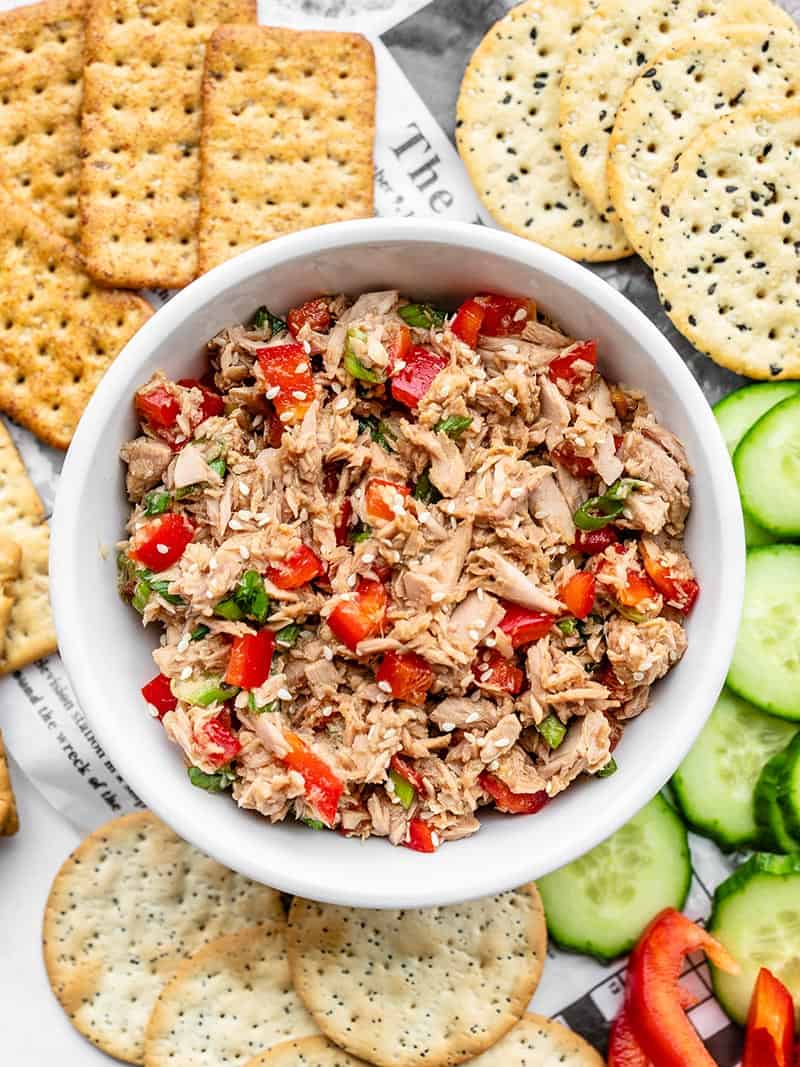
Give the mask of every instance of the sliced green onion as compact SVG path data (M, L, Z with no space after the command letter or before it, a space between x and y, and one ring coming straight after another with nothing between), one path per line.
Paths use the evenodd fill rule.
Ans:
M326 825L322 821L311 818L305 818L301 821L314 831L321 831L327 829Z
M645 487L647 483L639 479L629 478L622 478L613 483L602 496L613 501L626 500L632 491L639 488Z
M233 595L234 601L246 616L253 619L259 623L265 622L270 610L270 598L266 591L263 578L258 571L248 570L241 578Z
M611 776L618 770L618 766L612 756L606 765L595 773L595 777L600 778L605 778Z
M616 606L618 613L628 620L638 624L646 621L647 616L640 612L639 612L632 608L617 603Z
M416 328L427 329L443 325L447 313L427 304L411 303L397 309L398 314L406 324Z
M143 499L144 513L149 516L153 516L161 514L168 510L170 503L170 494L163 490L154 490L145 494Z
M287 625L277 632L275 636L276 643L286 648L290 648L294 646L298 638L301 631L301 626L295 623Z
M551 749L557 749L563 741L566 734L566 726L554 715L550 713L536 728Z
M373 416L370 415L366 416L358 416L358 422L359 432L368 432L373 440L380 445L388 452L393 453L395 450L389 440L396 440L396 435L385 421L379 420Z
M137 578L137 573L135 565L124 552L120 551L117 555L117 583L118 591L121 597L126 600L130 600L134 592Z
M197 641L202 639L207 636L210 631L209 627L203 624L200 624L192 631L190 637L191 641Z
M365 524L359 523L354 527L353 527L348 535L348 539L352 545L358 543L368 540L371 536L372 532L371 527Z
M188 767L188 776L192 785L210 792L219 792L228 789L235 780L235 775L230 768L222 768L216 773L210 774L195 766Z
M434 431L438 433L443 433L452 438L457 438L470 427L472 421L472 417L455 415L444 418L434 426Z
M152 593L152 589L149 582L143 578L139 578L136 583L131 601L132 607L141 614L143 614Z
M230 621L240 621L244 616L244 614L239 606L231 596L217 603L213 613Z
M348 351L345 355L343 361L346 371L354 378L358 380L374 384L384 383L385 377L377 371L367 367L352 353Z
M265 705L259 706L257 705L254 692L250 691L248 695L248 708L251 713L258 715L266 713L272 713L277 710L277 701L272 701Z
M208 466L218 474L220 478L224 478L227 472L227 464L225 458L221 456L213 460L209 461Z
M165 579L157 580L148 579L148 583L152 591L156 593L166 601L171 604L184 604L185 602L180 596L168 593L169 581Z
M393 769L389 771L388 776L394 787L394 794L402 805L404 809L408 810L413 803L416 796L416 791L412 784L404 777Z
M261 330L269 326L273 335L286 331L287 327L286 322L270 312L266 306L262 305L255 313L252 326L256 329Z
M558 620L556 624L557 628L566 636L575 636L578 632L578 626L576 620L573 618L568 618L566 619Z
M231 699L237 695L239 691L239 687L226 685L221 683L211 687L195 696L190 703L203 707L206 707L215 702L223 703Z
M412 496L417 500L423 503L430 504L436 503L442 499L442 495L430 480L429 467L419 477L413 489Z
M584 531L591 531L600 529L618 517L623 511L625 502L633 490L646 484L638 479L623 478L609 486L604 494L589 499L574 513L573 520L578 528Z

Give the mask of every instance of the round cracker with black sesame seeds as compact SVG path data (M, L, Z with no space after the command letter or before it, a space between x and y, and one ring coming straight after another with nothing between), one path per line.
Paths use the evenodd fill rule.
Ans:
M689 35L653 61L628 89L617 114L609 150L608 178L612 202L633 246L642 257L649 261L652 224L663 182L683 148L705 127L736 108L752 106L770 95L785 98L794 97L800 88L800 33L770 25L719 26L714 32Z
M493 219L511 232L540 243L577 260L593 261L614 260L631 254L631 249L620 226L604 218L591 206L571 178L560 148L558 125L559 88L565 55L589 5L585 0L527 0L517 6L491 28L471 58L461 85L457 108L456 138L458 149L476 191Z
M501 1040L486 1052L472 1061L474 1067L556 1067L604 1067L605 1061L585 1040L565 1026L533 1013L527 1013Z
M289 959L294 986L322 1032L350 1054L382 1067L444 1067L471 1059L498 1041L522 1016L540 980L546 949L546 926L537 886L530 884L513 891L463 904L405 911L354 909L294 899L289 915Z
M315 1036L292 1041L287 1041L273 1047L249 1061L244 1067L364 1067L364 1061L357 1059L322 1036Z
M95 1045L121 1060L143 1064L145 1027L156 999L182 959L220 933L269 921L285 921L279 894L225 868L183 841L148 811L115 819L89 836L64 863L52 885L44 913L43 946L46 967L51 986L73 1025Z
M790 16L770 0L604 0L600 7L589 17L573 40L565 61L565 74L561 85L559 123L562 147L571 175L597 210L615 217L610 198L607 177L608 149L616 115L627 88L652 59L671 46L685 33L726 23L765 23L793 29L794 23Z
M760 379L800 378L800 121L800 103L781 101L736 111L706 128L691 142L664 183L652 241L653 267L659 294L672 321L690 341L719 364L742 375Z

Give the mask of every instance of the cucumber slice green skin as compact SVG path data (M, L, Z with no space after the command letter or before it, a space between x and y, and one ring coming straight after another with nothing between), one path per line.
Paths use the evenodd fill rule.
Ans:
M797 841L797 849L800 850L800 734L788 747L785 753L785 762L783 775L778 785L778 800L788 833Z
M743 968L738 976L726 975L711 965L711 975L715 994L728 1016L743 1025L746 1021L751 995L760 966L768 967L787 987L793 995L797 1019L800 1024L800 969L796 966L800 953L800 855L778 856L757 853L717 888L708 929L710 933L721 941Z
M788 760L786 749L772 757L765 765L759 777L754 794L754 814L756 823L759 829L759 846L767 852L788 854L800 850L800 842L793 837L787 826L779 799L779 794L787 772Z
M629 822L607 840L576 861L536 882L543 901L550 936L563 948L593 956L605 962L629 952L654 914L666 907L683 908L688 892L691 876L687 831L679 816L663 796L658 795Z
M737 642L726 683L735 693L771 714L793 721L800 721L800 616L797 606L800 602L800 545L772 545L748 550L747 556L744 604Z
M684 818L695 831L713 840L725 851L763 842L754 818L754 790L761 770L770 757L783 750L798 731L795 726L761 711L729 690L724 688L707 723L694 746L671 780L675 797Z
M777 404L758 420L745 435L735 450L733 462L744 510L757 524L779 537L800 537L800 395L793 395Z

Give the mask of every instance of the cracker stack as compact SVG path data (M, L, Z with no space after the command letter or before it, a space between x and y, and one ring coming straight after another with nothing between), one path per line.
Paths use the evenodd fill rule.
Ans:
M19 829L19 821L15 799L10 777L2 735L0 733L0 837L7 837L16 834Z

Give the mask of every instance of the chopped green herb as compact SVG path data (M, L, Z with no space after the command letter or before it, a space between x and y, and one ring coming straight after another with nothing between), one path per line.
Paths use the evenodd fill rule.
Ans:
M277 644L285 648L290 648L294 646L299 636L301 629L300 624L290 624L276 632L275 639Z
M368 415L358 417L358 422L359 432L368 432L373 440L388 452L393 453L395 450L390 442L396 439L396 435L385 421L379 420L374 416Z
M359 543L367 540L371 537L372 531L370 526L359 522L352 528L348 535L348 539L351 544Z
M266 713L272 713L277 710L277 701L273 701L261 706L257 705L254 692L250 691L248 695L248 708L251 713L258 715Z
M170 495L167 491L161 490L154 490L145 494L143 499L144 513L149 516L153 516L162 514L167 511L170 505Z
M622 514L625 502L633 490L646 484L639 480L628 478L623 478L612 484L604 494L590 498L575 512L573 519L576 526L583 531L591 531L601 529Z
M429 467L419 477L414 487L412 494L415 499L427 504L433 504L442 499L441 493L439 491L430 480Z
M169 581L165 579L155 580L149 578L148 583L152 591L156 593L170 604L184 604L185 602L181 597L168 592Z
M301 821L314 831L321 831L327 829L326 825L320 820L309 818L305 818Z
M445 312L428 304L411 303L398 309L398 315L410 326L423 329L430 329L443 324L446 316Z
M273 336L287 330L286 322L270 312L266 305L261 305L254 314L253 325L254 329L263 330L268 325Z
M221 456L213 460L209 461L209 467L215 471L218 474L220 478L224 478L227 472L227 465L224 457Z
M230 621L239 621L244 617L244 613L232 597L228 597L218 603L214 609L215 614Z
M595 777L602 778L608 777L614 774L618 769L616 762L612 756L605 766L595 773Z
M187 486L181 487L174 491L174 496L176 501L181 501L199 492L205 483L194 483Z
M396 771L392 769L389 772L388 776L393 785L393 791L395 795L404 809L408 810L413 803L416 796L416 790L410 782Z
M270 599L265 588L263 578L258 571L248 570L241 578L233 595L233 599L245 615L259 623L265 622L270 610Z
M578 632L578 628L576 620L572 618L568 618L557 621L556 626L565 636L575 636Z
M457 438L470 427L473 417L454 415L441 420L434 427L435 432L439 433L443 433L452 438Z
M557 749L564 739L566 732L566 726L554 715L550 714L536 727L551 750Z
M226 767L213 774L206 773L196 766L188 767L188 776L192 785L210 792L219 792L228 789L235 780L235 775L231 768Z
M209 627L203 624L200 624L192 631L190 637L191 641L197 641L202 639L207 636L210 631Z
M131 604L138 613L143 614L152 593L152 588L149 582L143 578L139 578L135 585L131 600Z

